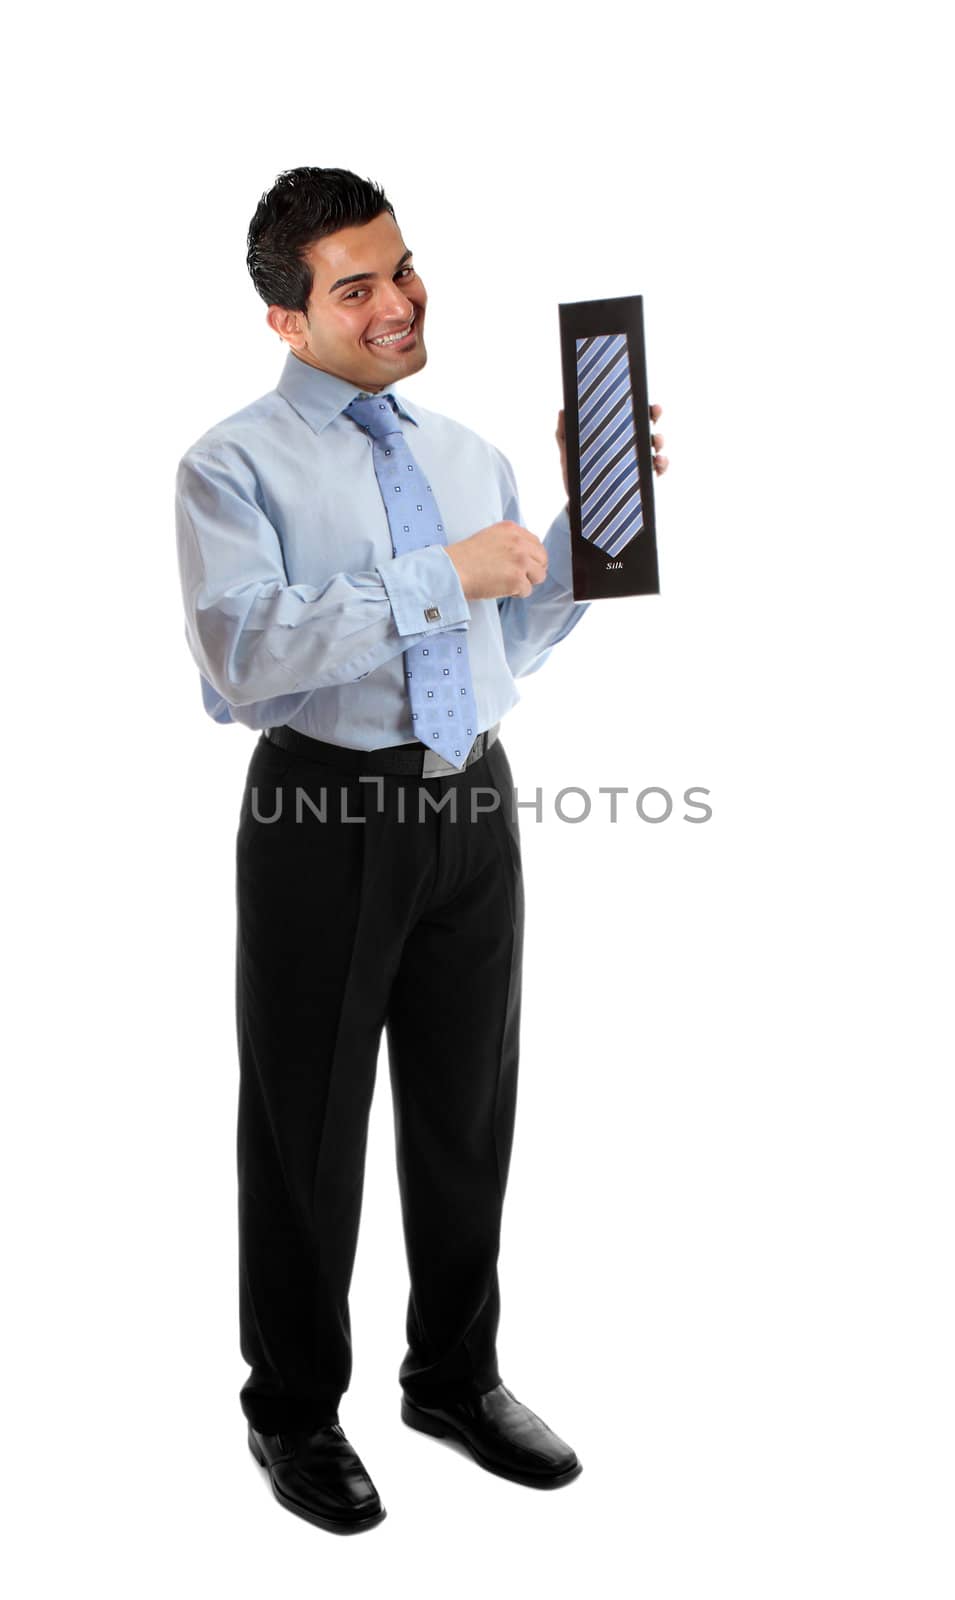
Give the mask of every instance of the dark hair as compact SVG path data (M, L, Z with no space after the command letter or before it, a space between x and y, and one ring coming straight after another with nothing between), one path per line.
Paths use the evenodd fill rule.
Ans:
M307 305L313 284L313 270L304 257L305 250L318 239L347 227L363 225L386 211L394 217L394 210L380 185L340 168L300 167L282 172L271 187L261 198L248 228L247 263L256 291L267 304L307 314Z

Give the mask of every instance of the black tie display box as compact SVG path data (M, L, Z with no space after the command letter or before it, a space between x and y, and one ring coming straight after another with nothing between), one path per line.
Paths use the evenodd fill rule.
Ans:
M574 599L585 600L659 593L651 442L642 295L559 304L559 313L572 554ZM578 352L582 341L592 341L581 350L582 361L606 348L599 342L612 339L614 351L622 346L628 382L618 387L613 400L611 421L600 417L599 382L590 374L583 378L578 399ZM603 430L622 430L601 458L599 485L585 484L582 509L582 482L594 468L582 460ZM628 523L636 514L632 456L628 458L628 445L635 453L642 524L635 535ZM585 521L589 533L604 541L604 548L583 534ZM602 503L599 513L592 509L597 498ZM584 436L581 440L581 411L584 416ZM617 457L617 466L605 465Z

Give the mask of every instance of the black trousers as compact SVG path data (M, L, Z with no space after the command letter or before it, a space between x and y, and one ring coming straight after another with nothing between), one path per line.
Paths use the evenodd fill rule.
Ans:
M382 1031L386 1029L402 1216L410 1285L400 1383L410 1397L434 1403L489 1389L500 1380L495 1344L500 1310L497 1258L516 1107L524 900L512 775L500 738L466 771L436 778L358 775L277 748L262 734L251 757L238 826L236 984L239 1085L237 1129L241 1353L251 1369L239 1395L244 1415L262 1433L334 1422L352 1367L348 1296L359 1229L368 1124Z

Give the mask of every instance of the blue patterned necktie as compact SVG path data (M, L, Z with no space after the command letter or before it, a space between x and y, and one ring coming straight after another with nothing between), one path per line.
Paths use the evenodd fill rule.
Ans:
M576 339L582 536L611 556L616 556L642 530L643 520L626 334Z
M463 768L478 731L466 635L462 630L431 634L426 644L411 645L404 653L405 678L416 735L420 742L438 753L454 767ZM343 411L372 438L374 466L387 513L395 556L433 544L447 544L442 518L424 472L410 453L390 394L354 398Z

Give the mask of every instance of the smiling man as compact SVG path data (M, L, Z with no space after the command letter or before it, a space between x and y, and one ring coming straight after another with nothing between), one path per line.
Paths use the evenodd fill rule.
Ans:
M342 169L299 168L279 175L249 225L247 266L287 355L277 388L209 429L181 457L176 484L177 543L187 637L209 716L257 729L240 812L236 846L240 1346L250 1370L240 1394L251 1449L285 1508L335 1532L372 1527L385 1515L379 1494L338 1420L352 1365L348 1296L358 1235L368 1121L381 1038L387 1038L410 1291L400 1378L402 1418L420 1432L459 1440L482 1468L523 1484L550 1488L579 1474L577 1454L501 1382L496 1341L500 1309L497 1261L516 1106L524 903L512 773L497 731L519 696L515 679L537 670L589 607L573 600L567 505L542 540L522 526L513 470L503 454L471 429L408 399L401 384L425 365L426 290L382 189ZM556 433L567 487L561 414Z
M405 249L392 267L393 252L403 241L391 212L385 212L359 229L347 228L317 243L312 251L317 280L312 296L324 296L317 309L313 338L299 356L350 383L358 382L369 392L379 392L384 385L418 371L425 364L424 325L427 296L423 282L414 269L411 250ZM366 261L386 260L386 271L347 272L357 253ZM270 309L269 320L284 339L288 337L290 314ZM324 280L341 269L343 273L326 286Z

